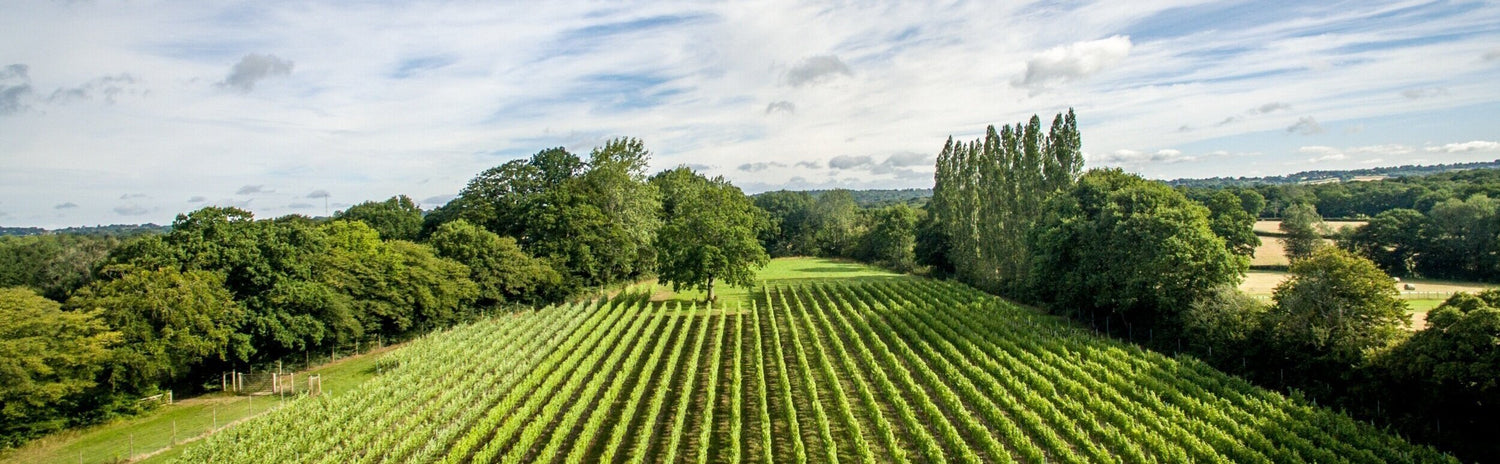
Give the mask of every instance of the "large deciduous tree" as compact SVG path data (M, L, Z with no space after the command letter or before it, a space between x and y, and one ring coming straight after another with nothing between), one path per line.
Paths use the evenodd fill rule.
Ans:
M1097 314L1121 319L1131 326L1141 324L1150 327L1165 322L1174 327L1176 314L1217 286L1236 284L1249 265L1246 258L1230 253L1223 240L1210 230L1207 209L1165 185L1114 169L1089 171L1067 194L1055 196L1046 206L1046 212L1030 236L1029 244L1034 257L1030 285L1038 299L1061 312L1091 310Z
M1323 247L1305 258L1294 261L1290 268L1291 277L1276 287L1273 294L1274 305L1267 315L1266 326L1272 342L1288 367L1288 379L1321 393L1329 393L1317 390L1334 388L1335 377L1363 364L1372 352L1385 348L1403 337L1410 322L1405 301L1400 298L1393 280L1367 259L1334 247Z
M865 259L898 271L910 271L915 265L916 258L914 252L917 224L919 219L917 211L904 204L898 204L872 211L871 225L869 230L863 237Z
M1241 197L1229 191L1218 191L1205 204L1210 212L1210 226L1214 233L1224 239L1227 246L1231 252L1243 256L1254 256L1255 249L1261 244L1260 239L1254 233L1255 216L1246 210Z
M59 304L36 294L31 289L18 288L0 288L0 448L8 447L32 436L61 428L68 422L70 398L94 388L97 376L107 364L112 354L111 350L120 340L120 334L109 329L96 311L63 311Z
M705 290L707 299L713 301L715 284L746 286L753 284L756 270L768 262L769 258L757 238L759 231L768 225L766 215L739 189L721 177L709 179L684 166L656 174L650 179L662 194L662 226L655 239L659 255L658 276L662 281L671 283L675 289L694 288Z
M183 272L168 268L155 270L135 270L113 280L98 282L78 292L66 305L72 311L95 312L122 336L123 342L114 352L113 367L107 377L112 386L134 392L149 391L157 386L189 380L184 377L195 367L205 362L241 359L249 352L247 337L237 333L243 310L223 284L223 277L213 272L194 270Z

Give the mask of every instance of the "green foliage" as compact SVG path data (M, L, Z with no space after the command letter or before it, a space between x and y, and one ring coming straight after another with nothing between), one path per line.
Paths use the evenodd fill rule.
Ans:
M1367 259L1337 248L1325 247L1305 258L1293 262L1290 269L1291 277L1275 288L1273 296L1275 304L1266 317L1266 329L1271 342L1288 362L1288 371L1296 371L1297 380L1318 393L1320 389L1331 388L1337 377L1364 363L1372 353L1385 349L1403 338L1410 323L1405 301L1401 299L1392 279Z
M1283 241L1287 257L1293 261L1299 260L1309 256L1315 251L1323 246L1321 230L1322 219L1313 205L1305 203L1299 203L1287 207L1283 212L1283 218L1280 224L1280 229L1285 235Z
M1220 285L1235 285L1249 265L1245 257L1231 254L1222 240L1210 229L1207 209L1165 185L1116 170L1090 170L1067 194L1055 196L1046 206L1046 214L1032 232L1028 243L1035 257L1031 283L1038 299L1060 312L1083 310L1111 314L1148 327L1175 320L1176 314Z
M904 204L897 204L872 211L871 225L868 232L862 237L865 260L902 272L911 271L916 263L915 251L916 230L919 219L918 211Z
M1427 327L1377 360L1375 372L1384 383L1380 387L1390 406L1381 412L1424 438L1439 440L1448 448L1462 451L1466 457L1484 462L1500 456L1500 449L1495 448L1492 432L1500 427L1500 371L1500 290L1489 290L1476 295L1458 293L1427 314Z
M161 385L187 380L186 376L196 366L213 360L226 361L246 352L247 339L236 332L244 311L223 286L223 278L215 273L197 270L181 272L175 269L134 270L112 280L98 282L78 292L67 303L69 311L95 312L112 328L120 332L122 344L115 349L107 379L111 387L138 393L150 391Z
M457 261L469 267L471 280L478 286L478 306L486 307L509 302L521 302L532 304L552 301L561 296L554 293L562 277L544 261L527 255L522 251L513 238L500 236L460 219L440 226L430 238L430 243L439 256Z
M1083 164L1080 133L1072 110L1055 117L1049 131L1043 134L1040 118L1034 115L1027 123L1003 127L998 131L991 125L983 138L968 143L947 141L937 158L934 192L931 207L936 223L944 226L949 258L959 279L984 289L1014 295L1022 294L1031 265L1032 252L1025 238L1043 214L1042 206L1047 198L1070 187L1078 177Z
M945 277L953 274L955 270L953 262L949 255L951 247L946 225L942 223L937 213L924 208L917 225L913 252L916 263L926 267L929 274L935 277Z
M1369 258L1384 270L1390 273L1405 276L1414 275L1417 268L1417 258L1426 241L1422 234L1428 219L1419 211L1408 209L1394 209L1380 213L1365 225L1358 228L1340 245L1346 249L1356 252Z
M862 231L860 221L860 208L856 205L850 191L839 189L824 192L816 197L810 210L808 221L813 231L812 236L813 250L817 256L832 257L853 256L859 244L858 239Z
M770 225L762 231L760 238L762 245L772 257L796 256L808 256L816 254L817 225L813 223L814 196L809 192L781 190L754 195L753 199L756 206L767 212L770 218Z
M569 288L603 284L649 272L655 259L651 245L657 224L658 199L644 178L649 155L639 140L625 138L610 141L593 152L588 163L561 148L543 150L528 160L516 160L480 173L440 213L441 218L461 218L502 236L515 237L523 249L532 255L550 260L556 269L567 277ZM435 223L428 223L428 230L436 230Z
M30 287L42 295L55 301L64 301L70 293L92 281L94 277L94 269L121 243L117 237L105 235L53 234L16 237L0 237L0 287L21 286Z
M714 284L721 283L737 286L753 285L756 270L768 262L769 258L757 238L759 231L767 227L767 216L740 190L721 177L709 179L683 166L654 175L650 180L662 194L662 226L656 237L656 246L660 255L658 274L660 281L671 283L674 289L691 288L706 290L708 300L712 301Z
M1181 338L1187 341L1190 348L1201 357L1226 364L1231 359L1237 360L1250 349L1249 345L1257 341L1252 338L1259 329L1267 307L1255 298L1240 291L1232 286L1226 285L1215 287L1192 302L1181 314Z
M367 201L350 207L346 210L335 213L334 218L363 222L376 230L383 240L414 240L418 238L423 224L422 211L413 200L405 195L399 195L382 202Z
M37 435L59 429L69 423L80 396L95 386L96 378L111 357L111 348L120 342L120 334L110 330L95 311L63 311L58 303L42 297L25 288L0 288L0 450Z
M478 296L478 287L468 278L470 269L462 264L435 256L429 248L406 241L382 242L375 230L359 222L335 221L326 226L330 247L320 273L326 283L348 297L354 308L353 312L367 333L403 334L415 330L426 330L452 323L465 316L462 312Z
M1241 197L1229 191L1218 191L1205 204L1210 212L1210 227L1216 235L1224 239L1226 245L1232 253L1243 256L1253 256L1256 248L1261 244L1260 239L1254 234L1255 216L1246 210Z

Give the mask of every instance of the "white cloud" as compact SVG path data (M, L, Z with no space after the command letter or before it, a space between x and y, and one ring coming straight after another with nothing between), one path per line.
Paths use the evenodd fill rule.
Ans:
M1119 62L1129 55L1133 44L1129 37L1117 35L1108 38L1090 41L1082 41L1049 49L1033 56L1027 61L1025 73L1014 81L1015 85L1036 88L1071 81L1097 73Z
M1338 161L1347 159L1348 157L1343 151L1333 147L1327 146L1306 146L1298 148L1298 152L1312 156L1307 162L1316 163L1330 161Z
M1400 94L1407 99L1415 99L1428 98L1448 95L1448 89L1441 87L1428 87L1426 88L1416 88L1404 90Z
M1475 140L1473 141L1458 143L1451 143L1439 146L1427 147L1426 151L1431 152L1454 153L1483 152L1500 151L1500 142L1492 141Z
M874 165L872 157L865 155L854 156L850 155L840 155L829 160L828 165L831 169L844 170L870 167Z

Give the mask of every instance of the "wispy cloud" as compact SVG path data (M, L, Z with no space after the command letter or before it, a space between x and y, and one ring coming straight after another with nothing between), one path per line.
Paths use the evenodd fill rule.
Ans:
M70 202L66 202L64 203L58 204L53 207L55 210L74 209L80 207L76 203Z
M1302 135L1314 135L1323 133L1324 129L1315 118L1310 116L1300 117L1296 123L1286 128L1286 132Z
M272 190L266 189L264 185L245 185L236 190L235 195L250 195L275 192Z
M767 115L775 112L794 113L795 111L795 104L789 101L781 100L783 101L776 101L768 104L765 111Z

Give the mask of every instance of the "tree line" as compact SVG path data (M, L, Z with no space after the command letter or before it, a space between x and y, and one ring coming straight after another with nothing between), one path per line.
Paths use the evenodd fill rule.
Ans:
M1454 173L1427 180L1403 179L1396 184L1447 185L1440 194L1415 195L1430 203L1426 215L1413 210L1375 211L1375 221L1339 239L1345 247L1324 247L1317 206L1285 194L1305 187L1198 189L1178 188L1113 169L1083 170L1074 113L1058 114L1045 134L1038 118L997 131L992 127L977 141L944 143L936 164L934 194L915 239L918 264L927 270L1077 320L1104 333L1165 351L1189 353L1271 388L1286 390L1397 428L1404 433L1475 460L1500 458L1500 447L1481 437L1500 428L1500 387L1493 381L1500 373L1500 291L1455 296L1431 314L1437 321L1412 334L1408 307L1382 266L1403 265L1416 269L1458 268L1458 275L1481 275L1496 256L1495 204L1473 186L1464 187L1441 180L1489 174ZM1253 233L1254 220L1268 208L1288 217L1283 232L1295 242L1288 279L1277 287L1268 304L1237 290L1259 240ZM1353 189L1390 189L1373 182L1354 184Z
M478 173L452 202L426 213L406 195L361 203L323 219L294 215L262 220L239 208L211 206L177 216L167 232L128 239L64 234L0 238L0 421L0 446L13 446L46 432L137 411L139 397L169 388L182 392L202 391L223 370L260 366L360 342L400 340L499 310L557 302L594 288L653 275L678 288L713 289L714 285L747 285L768 258L757 239L770 220L746 195L723 178L708 178L685 167L645 175L650 154L639 140L621 137L591 151L587 160L558 147Z

